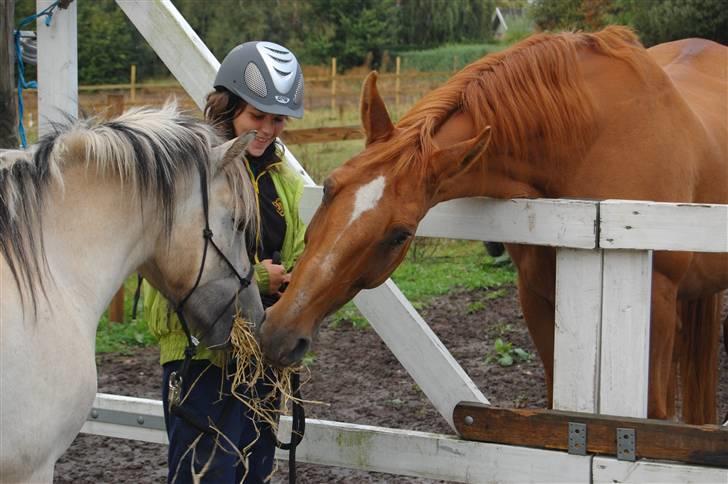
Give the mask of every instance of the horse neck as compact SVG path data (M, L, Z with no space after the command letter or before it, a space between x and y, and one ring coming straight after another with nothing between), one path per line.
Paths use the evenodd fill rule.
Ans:
M452 199L479 196L498 198L535 198L544 196L549 185L549 172L543 169L540 163L535 163L530 160L518 158L505 154L500 154L489 148L481 158L463 166L463 169L439 181L438 187L434 194L431 205ZM433 139L436 146L443 148L468 140L477 135L472 119L467 113L457 112L448 119L438 130ZM459 163L461 160L439 160L448 163ZM433 171L445 171L434 167Z
M99 317L127 276L151 255L154 239L162 230L149 225L156 218L146 210L140 210L140 201L129 195L132 191L131 187L123 185L115 176L102 178L81 166L67 168L64 174L64 187L56 186L52 188L43 215L43 239L53 287L62 292L64 300L75 301L81 311L88 312L94 322L93 335Z

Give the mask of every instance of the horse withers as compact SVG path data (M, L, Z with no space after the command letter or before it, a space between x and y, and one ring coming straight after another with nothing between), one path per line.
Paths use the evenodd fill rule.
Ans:
M139 268L143 275L176 306L205 346L224 346L229 337L233 316L239 310L248 320L259 323L264 315L256 284L247 285L251 264L245 252L250 228L255 226L255 201L249 179L238 160L251 136L221 144L210 127L169 105L162 109L135 109L107 122L80 121L57 129L27 151L9 151L0 155L0 260L0 378L0 482L52 482L54 464L80 430L89 413L96 391L95 336L99 318L126 277Z
M394 126L376 87L374 72L364 82L361 111L366 138L365 149L332 173L325 182L323 201L309 225L306 247L283 297L268 313L260 333L262 348L272 363L288 364L302 358L320 322L361 290L381 284L401 262L425 213L439 202L461 197L631 199L667 202L728 203L728 146L726 70L727 48L711 41L688 39L644 49L629 28L611 27L597 33L537 34L503 52L490 55L457 72L447 83L425 96ZM673 357L681 366L684 420L693 423L715 422L720 292L728 287L728 253L655 252L652 278L649 407L651 417L666 418L674 411L671 396L675 389ZM518 287L523 314L546 371L549 399L552 395L556 250L548 247L509 245L508 250L518 270Z

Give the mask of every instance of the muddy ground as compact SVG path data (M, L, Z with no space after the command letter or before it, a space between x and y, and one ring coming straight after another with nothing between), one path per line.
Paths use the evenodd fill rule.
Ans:
M324 325L314 348L316 356L311 368L311 379L303 389L305 398L327 402L328 405L307 406L307 417L339 421L451 434L446 423L372 329L356 329L347 323L336 327ZM542 369L529 338L519 307L515 288L509 286L501 295L487 289L455 293L435 300L420 313L493 405L511 407L546 407L546 397ZM162 483L166 475L166 446L81 434L56 465L55 483ZM159 399L161 373L155 348L145 348L130 354L107 354L98 357L100 392ZM366 482L409 483L413 482L430 483L434 481L320 466L299 464L298 483ZM534 355L530 361L504 368L490 358L497 337ZM719 416L728 413L728 358L722 348L720 368ZM272 480L276 483L288 482L284 463Z

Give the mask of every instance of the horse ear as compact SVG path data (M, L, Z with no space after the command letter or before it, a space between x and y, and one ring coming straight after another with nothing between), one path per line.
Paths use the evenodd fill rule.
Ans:
M362 123L366 136L366 146L375 141L384 139L388 137L394 129L394 127L382 98L381 97L376 86L377 76L376 71L372 71L365 79L362 91L361 102L361 117Z
M250 131L234 139L226 142L213 148L211 155L214 167L218 168L224 166L228 163L239 158L246 149L249 143L253 140L256 135L256 131Z
M480 160L485 151L489 146L492 136L491 127L487 126L479 134L472 138L455 144L446 148L439 149L432 155L431 162L433 181L437 184L443 180L465 172L470 169L473 164Z

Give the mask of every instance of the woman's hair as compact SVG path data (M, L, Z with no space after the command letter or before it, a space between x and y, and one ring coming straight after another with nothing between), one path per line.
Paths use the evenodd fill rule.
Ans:
M233 122L236 116L246 108L247 102L241 98L222 87L218 87L213 91L208 94L204 111L205 119L217 130L219 134L227 139L231 139L235 138L235 132Z

